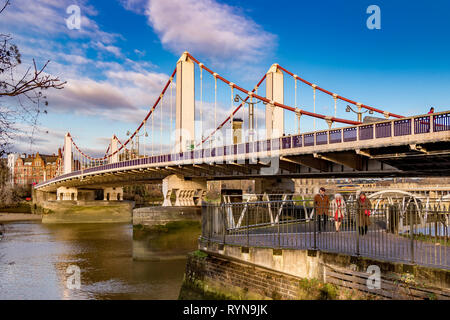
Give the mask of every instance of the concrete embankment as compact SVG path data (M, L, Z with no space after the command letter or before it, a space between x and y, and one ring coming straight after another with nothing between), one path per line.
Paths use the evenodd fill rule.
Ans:
M34 212L42 214L42 223L124 223L128 223L132 221L132 211L134 204L133 202L123 201L45 201L33 208Z
M140 224L144 226L164 225L169 222L180 221L196 221L200 222L201 218L201 207L169 207L155 206L151 207L138 208L133 210L133 225L138 225Z
M155 261L181 259L185 259L188 252L195 250L199 236L201 232L201 226L200 222L201 216L201 209L197 207L148 207L148 208L133 209L133 259L138 260Z
M200 240L198 250L188 258L184 282L180 298L193 298L184 292L198 292L200 296L231 299L391 299L405 299L446 300L450 299L450 271L422 266L376 260L367 258L313 250L301 250L279 249L225 245Z

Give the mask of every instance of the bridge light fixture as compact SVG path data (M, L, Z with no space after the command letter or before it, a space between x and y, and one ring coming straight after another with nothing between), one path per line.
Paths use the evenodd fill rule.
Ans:
M357 120L360 122L362 122L362 114L369 112L369 114L373 114L373 110L365 110L364 112L360 111L356 111L349 105L348 104L345 111L348 112L352 112L356 114L357 114ZM359 108L358 110L360 110Z
M265 105L267 104L267 102L258 100L259 101L251 102L247 101L237 94L236 93L234 100L236 102L242 101L244 103L248 105L255 105L261 102Z

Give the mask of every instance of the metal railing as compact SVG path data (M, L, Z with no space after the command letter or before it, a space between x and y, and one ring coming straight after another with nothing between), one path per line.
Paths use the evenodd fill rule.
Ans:
M111 171L139 166L164 166L173 163L183 162L192 163L205 160L212 161L216 157L244 155L282 150L287 150L338 143L350 143L356 141L362 141L416 134L450 131L450 112L446 112L378 122L374 123L320 131L295 135L291 135L279 138L245 143L235 145L221 146L196 150L145 157L87 168L64 174L35 186L35 188L76 176L82 176L97 173L103 171Z
M429 205L425 208L419 204L419 208L412 203L406 207L399 204L379 204L370 208L370 215L365 219L366 210L360 210L355 202L347 202L339 230L336 233L335 214L327 207L328 215L315 215L312 200L280 200L274 201L235 202L220 204L208 204L203 206L202 219L202 238L207 241L247 247L254 246L260 247L319 250L374 258L384 260L412 263L449 269L450 265L449 216L450 212L448 204Z

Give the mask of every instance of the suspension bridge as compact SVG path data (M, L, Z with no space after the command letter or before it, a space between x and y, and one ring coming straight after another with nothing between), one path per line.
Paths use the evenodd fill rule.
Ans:
M104 156L95 157L84 152L70 133L66 134L62 149L63 157L58 166L58 176L34 186L35 190L46 194L45 200L76 200L92 198L93 190L104 189L105 200L122 200L122 186L129 184L162 182L165 205L171 205L170 198L175 192L176 204L197 205L206 192L206 182L212 180L236 180L249 179L262 180L261 188L272 188L292 178L418 176L448 176L450 172L450 111L406 117L349 99L306 80L278 64L274 64L251 91L230 81L185 52L178 61L176 66L150 110L134 132L127 133L128 138L122 143L114 134ZM327 115L316 112L319 99L332 106L335 114ZM356 120L345 119L337 116L343 107L358 114ZM361 118L364 112L381 116ZM225 115L222 109L229 108ZM261 194L269 190L258 190ZM303 126L307 127L310 131L303 130Z

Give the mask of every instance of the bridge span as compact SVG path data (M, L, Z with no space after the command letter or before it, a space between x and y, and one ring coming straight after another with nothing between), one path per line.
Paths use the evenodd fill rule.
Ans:
M248 91L222 77L185 52L178 62L175 70L151 109L140 125L123 145L114 134L104 157L96 158L85 154L75 143L70 133L66 134L63 149L63 160L59 165L59 176L34 186L36 191L56 194L55 200L78 200L78 189L83 189L92 195L92 190L103 189L110 199L121 200L122 194L121 187L129 184L163 182L164 197L174 190L189 190L189 194L201 197L206 188L206 181L223 180L261 179L271 181L275 184L295 178L382 177L423 176L450 176L450 111L409 117L405 117L371 107L330 92L301 78L277 64L273 65L253 90ZM162 152L162 140L159 154L154 151L154 117L158 106L161 113L160 137L163 138L163 107L166 111L170 105L170 129L175 121L176 134L174 148L167 152ZM214 120L213 125L217 129L207 132L202 129L205 122L203 115L203 76L205 72L213 76L215 84ZM218 122L216 116L217 84L218 80L230 87L232 112L222 123ZM314 96L314 113L297 107L297 83L302 83L312 88ZM315 112L316 91L332 97L335 104L335 116L325 116ZM152 148L151 156L129 148L141 134L147 137L147 122L151 122ZM358 121L336 118L337 101L343 101L358 106ZM306 116L318 121L326 121L328 129L302 133L300 129L300 116ZM254 108L259 101L265 104L265 135L260 139L256 139L257 113ZM284 103L285 87L285 74L295 81L295 107L289 106ZM297 119L297 133L287 133L284 124L286 114L293 114ZM169 105L164 97L172 90L175 74L177 79L174 122L172 116L172 94ZM382 114L384 118L372 118L372 122L361 122L362 109ZM228 124L231 128L231 136L228 142L213 140ZM196 98L195 81L195 64L200 68L200 98ZM195 110L200 107L200 139L195 131ZM258 90L265 80L266 96L257 95ZM247 98L234 97L234 90L244 92ZM347 126L333 128L334 123L341 123ZM240 109L243 113L243 118L236 118ZM241 104L233 105L241 100Z

